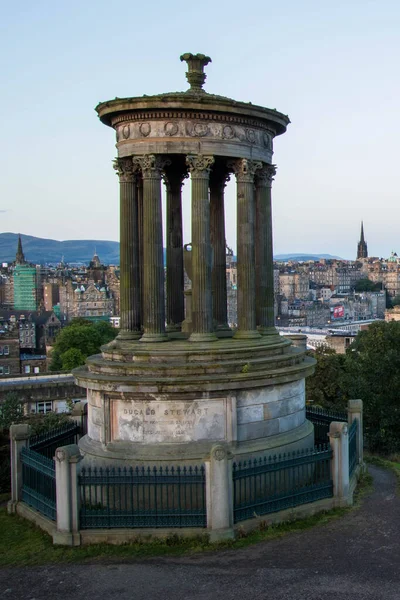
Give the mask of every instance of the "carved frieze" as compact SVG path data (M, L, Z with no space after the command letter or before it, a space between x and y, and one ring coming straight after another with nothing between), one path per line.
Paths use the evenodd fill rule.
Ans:
M127 114L123 120L116 117L114 124L116 131L118 144L130 143L145 138L156 141L174 138L193 140L205 139L211 141L233 144L237 143L245 146L258 148L261 153L267 153L265 160L269 161L272 157L274 132L265 128L262 123L252 119L241 118L230 115L215 115L196 113L186 113L161 112L157 113L134 113L130 116L133 121L127 122Z

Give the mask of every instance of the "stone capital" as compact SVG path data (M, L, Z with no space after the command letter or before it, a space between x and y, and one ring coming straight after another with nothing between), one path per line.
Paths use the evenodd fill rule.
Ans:
M143 179L151 179L153 178L160 179L162 174L163 169L167 166L171 164L170 160L161 155L147 154L148 155L136 156L133 157L133 164L141 170Z
M188 178L189 174L187 170L183 170L179 168L174 167L173 162L172 165L166 168L162 175L162 178L166 187L167 191L176 190L180 190L182 186L184 180Z
M246 159L238 159L229 162L228 166L234 173L236 177L238 183L254 183L254 179L256 172L262 168L263 163L259 161L253 161Z
M223 169L222 167L218 169L213 169L210 175L210 187L223 191L230 179L230 174L227 168Z
M263 187L272 188L272 182L276 173L276 166L269 164L263 164L261 168L256 172L255 177L255 183L257 187Z
M211 168L214 162L214 156L205 156L200 154L198 155L186 155L186 163L188 166L191 176L197 178L209 178Z
M113 162L113 167L119 177L120 183L136 183L137 171L138 167L134 164L131 157L115 158Z

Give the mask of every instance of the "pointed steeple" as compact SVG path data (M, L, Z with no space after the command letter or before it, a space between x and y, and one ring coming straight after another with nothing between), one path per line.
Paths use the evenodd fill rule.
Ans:
M367 243L365 242L364 233L363 221L361 221L361 231L360 240L357 246L357 259L367 258L368 254Z
M26 263L25 258L22 247L22 243L20 233L18 236L18 243L16 257L16 264L24 264Z

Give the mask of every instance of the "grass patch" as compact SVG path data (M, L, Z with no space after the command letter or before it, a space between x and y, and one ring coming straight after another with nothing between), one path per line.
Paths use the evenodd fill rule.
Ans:
M54 546L50 537L30 522L16 515L8 515L3 506L0 510L0 529L1 533L0 550L0 566L19 566L82 562L124 562L158 556L179 556L205 552L244 548L253 544L273 540L292 533L299 533L315 526L322 526L345 515L355 508L338 508L299 520L273 525L268 525L268 514L258 528L247 534L244 531L240 532L236 540L228 540L214 544L210 543L206 534L201 534L197 537L188 539L179 537L178 533L164 539L155 539L150 541L143 539L133 543L117 546L106 544L98 544L90 546L80 546L76 548ZM355 499L355 507L359 506L363 497L372 489L372 478L368 473L360 478Z

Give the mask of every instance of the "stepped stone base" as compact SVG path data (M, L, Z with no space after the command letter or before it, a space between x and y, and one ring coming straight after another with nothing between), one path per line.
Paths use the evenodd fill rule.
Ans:
M90 357L86 366L73 371L78 384L88 389L88 434L79 443L87 465L200 464L208 454L214 443L224 444L236 459L246 459L263 454L279 454L313 446L313 426L305 419L305 377L313 372L315 360L305 355L304 349L293 347L289 341L278 335L271 335L256 339L221 339L213 343L195 344L185 340L171 340L159 345L119 340L102 348L102 355Z

